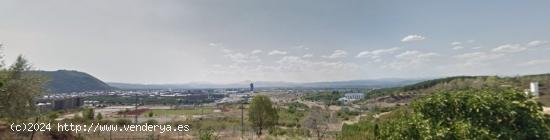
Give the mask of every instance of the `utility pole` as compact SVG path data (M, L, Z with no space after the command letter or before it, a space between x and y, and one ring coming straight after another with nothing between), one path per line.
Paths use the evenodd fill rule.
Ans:
M199 104L201 111L201 116L200 120L203 120L204 113L203 104L201 103Z
M244 99L242 99L241 102L241 139L244 139Z
M38 116L36 116L34 124L37 124L40 116L41 116L40 112L41 114L41 110L40 109L42 108L39 108L38 112ZM30 140L33 140L35 132L36 131L38 130L33 130L35 131L32 131L31 135ZM1 43L0 46L1 48Z
M138 95L136 92L135 99L135 111L137 114L138 106ZM137 124L138 122L138 116L139 115L135 114L135 118L134 123Z

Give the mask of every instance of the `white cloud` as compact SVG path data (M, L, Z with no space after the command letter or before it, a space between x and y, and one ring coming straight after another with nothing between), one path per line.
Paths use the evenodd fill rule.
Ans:
M309 48L302 45L296 46L297 49L300 49L309 50Z
M427 38L420 35L409 35L405 37L400 41L403 42L407 42L420 41L425 39Z
M401 48L395 47L391 48L385 49L379 49L371 51L363 51L357 54L356 57L359 58L367 57L373 59L377 59L375 60L380 61L379 58L383 55L388 54L392 54L396 52L396 51L400 49Z
M212 43L212 42L208 44L209 46L216 47L221 46L221 44L219 43Z
M532 47L542 46L543 45L548 44L548 41L540 40L533 40L534 41L530 41L528 44L527 42L527 46Z
M257 54L262 52L262 50L257 50L259 49L251 51L251 54Z
M449 57L453 59L448 59L445 64L440 66L439 68L448 74L457 75L457 74L461 75L470 74L478 75L483 74L495 74L490 72L496 69L500 69L499 67L504 65L497 64L502 61L504 56L507 56L503 53L496 53L489 50L487 51L470 52L466 53L458 54Z
M399 54L394 57L399 58L406 58L404 59L413 58L413 59L420 58L427 58L429 57L436 56L439 54L432 52L425 53L418 51L406 51L404 52Z
M233 51L229 49L223 48L222 47L222 52L227 53L232 53Z
M531 60L520 64L520 66L530 66L539 65L543 65L550 64L550 60L546 59L540 59L536 60Z
M331 55L327 56L322 56L326 58L332 58L330 59L335 58L339 58L346 57L348 53L346 51L342 50L335 50Z
M451 49L455 50L459 50L465 48L461 46L455 46Z
M228 58L235 63L246 63L261 62L261 60L258 56L254 55L262 51L260 50L254 50L249 53L246 53L236 52L232 50L224 48L221 49L224 54L223 56Z
M260 58L254 55L241 53L229 53L225 55L223 55L230 58L233 62L240 63L245 63L260 62L261 60Z
M451 42L451 45L455 46L463 44L461 42L455 41L456 42Z
M313 56L313 54L305 54L301 57L306 58L314 57Z
M293 56L286 56L275 62L281 65L277 68L281 71L286 72L294 72L313 73L320 72L325 74L334 73L344 73L352 71L355 71L359 69L359 66L353 63L339 62L316 61L303 59L301 57ZM319 74L322 75L324 74Z
M472 52L470 53L466 53L457 55L454 57L461 59L465 59L476 58L474 59L482 58L484 58L480 60L485 60L499 58L495 56L500 56L498 55L490 55L489 53L481 52Z
M519 44L504 44L506 45L502 45L497 47L491 50L494 52L505 53L512 53L521 52L527 50L527 47L525 47Z
M456 58L460 60L458 61L461 61L465 62L459 65L476 65L481 64L488 63L488 61L495 60L500 58L504 56L503 54L497 53L478 52L473 52L469 53L466 53L453 56Z
M406 51L397 55L394 56L397 58L402 58L410 56L416 55L420 53L419 51Z
M424 52L418 51L412 50L414 51L406 51L402 53L395 55L396 60L393 61L387 64L380 66L383 68L392 68L398 70L414 68L416 68L420 66L428 64L428 62L432 61L432 57L433 58L440 55L439 54L434 52Z
M360 58L365 57L371 53L370 51L363 51L359 53L355 56L358 58Z
M207 71L209 76L218 77L222 76L227 78L244 79L269 79L273 81L296 81L309 82L313 81L342 80L356 79L360 75L361 71L359 65L349 62L338 62L318 61L310 59L305 59L299 56L285 56L280 59L268 65L259 64L255 65L251 65L239 63L222 66L212 66L210 70Z
M522 52L527 50L531 48L529 47L535 47L544 45L548 43L548 41L538 40L534 40L529 42L524 45L520 44L506 44L498 46L497 47L492 49L491 51L493 52L500 53L513 53Z
M288 52L278 50L274 50L270 52L269 51L268 55L286 55Z
M293 56L284 56L284 57L277 61L277 63L302 63L308 61L300 58L301 57Z

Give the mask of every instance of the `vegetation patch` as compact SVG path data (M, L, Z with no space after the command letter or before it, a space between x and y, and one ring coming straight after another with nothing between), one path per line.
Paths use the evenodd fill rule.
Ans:
M542 113L542 105L532 100L522 92L514 89L501 89L476 89L453 91L440 91L413 102L410 109L401 109L394 111L390 115L385 118L379 120L375 119L366 120L354 125L345 125L338 139L351 139L359 137L378 139L546 139L550 137L550 118Z
M156 115L164 116L169 115L195 115L208 114L213 113L213 109L207 108L202 108L200 109L153 109L148 112L147 113L151 112Z

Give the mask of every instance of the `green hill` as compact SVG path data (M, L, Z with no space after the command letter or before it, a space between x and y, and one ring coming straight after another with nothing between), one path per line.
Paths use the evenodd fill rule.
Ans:
M540 97L536 100L546 105L550 105L550 74L539 74L537 75L514 76L510 77L488 76L459 76L435 79L404 86L400 87L378 89L368 93L368 98L380 98L380 101L386 101L399 102L399 100L406 100L438 91L449 91L453 90L476 89L487 88L510 87L518 89L529 89L529 82L539 82L540 92Z
M93 91L110 90L114 88L101 81L93 76L83 72L66 70L58 70L56 71L37 71L35 72L48 78L48 80L45 84L45 89L50 93L65 93L72 92Z
M367 93L368 99L357 102L363 108L367 108L365 116L360 118L360 122L353 124L344 124L337 139L548 139L550 127L550 116L543 113L543 106L550 106L550 74L540 74L536 75L512 76L458 76L429 80L401 87L378 89ZM529 88L531 82L539 82L539 96L532 98L528 96L517 96L525 93L522 91Z

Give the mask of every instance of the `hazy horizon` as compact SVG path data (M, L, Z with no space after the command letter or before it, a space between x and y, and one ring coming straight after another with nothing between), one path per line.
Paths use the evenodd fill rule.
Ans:
M104 0L84 1L80 0L44 1L33 0L29 1L6 0L0 2L0 41L6 65L12 63L17 55L22 54L39 70L54 70L65 69L85 72L107 82L154 84L180 84L194 82L232 83L250 80L255 81L313 82L330 81L363 80L386 78L428 78L461 75L518 75L550 73L550 30L549 1L394 1L324 1L297 1L293 0L269 1L238 0L234 1L196 0L161 0L157 1L137 0L110 1Z

